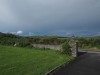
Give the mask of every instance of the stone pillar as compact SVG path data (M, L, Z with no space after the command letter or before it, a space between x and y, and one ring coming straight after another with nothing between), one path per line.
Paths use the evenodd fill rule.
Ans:
M70 47L72 54L73 57L77 57L78 53L78 42L73 40L72 39L69 43L69 44L71 48Z

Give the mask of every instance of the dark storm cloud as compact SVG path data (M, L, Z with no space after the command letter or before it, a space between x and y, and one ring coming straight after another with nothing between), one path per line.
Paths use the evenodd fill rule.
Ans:
M21 30L28 33L28 32L39 33L40 31L41 35L43 33L56 33L58 32L62 34L62 30L64 33L68 32L72 32L77 31L75 32L82 30L100 30L100 0L0 0L0 31L16 31Z

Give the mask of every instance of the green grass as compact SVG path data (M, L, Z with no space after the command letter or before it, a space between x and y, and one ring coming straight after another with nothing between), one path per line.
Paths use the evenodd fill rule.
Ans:
M85 46L82 48L78 48L81 49L89 50L96 51L100 51L100 45L95 46L93 47L94 46L90 47L92 46Z
M36 48L21 48L17 47L5 46L0 46L0 75L43 75L48 71L61 64L65 62L69 62L72 57L67 55L61 54L60 52L49 50L44 50Z

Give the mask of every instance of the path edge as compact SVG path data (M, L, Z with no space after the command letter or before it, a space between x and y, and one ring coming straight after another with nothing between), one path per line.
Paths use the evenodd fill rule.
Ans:
M71 58L69 62L65 62L62 64L61 64L54 68L44 74L45 75L51 75L52 74L66 65L72 64L77 58L78 57L74 57L72 60Z

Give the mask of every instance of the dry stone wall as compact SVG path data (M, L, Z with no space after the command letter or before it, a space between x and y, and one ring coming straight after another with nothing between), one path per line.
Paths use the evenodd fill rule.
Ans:
M47 48L55 50L62 50L61 45L51 45L39 44L33 44L32 43L33 47L43 48Z
M69 43L69 44L71 48L70 47L71 51L73 57L77 57L78 55L78 41L71 40Z
M60 45L51 45L39 44L33 44L32 43L33 47L43 48L47 48L55 50L60 50L58 51L62 50L62 46ZM69 43L71 51L73 57L77 57L78 51L78 42L73 40L72 39Z

